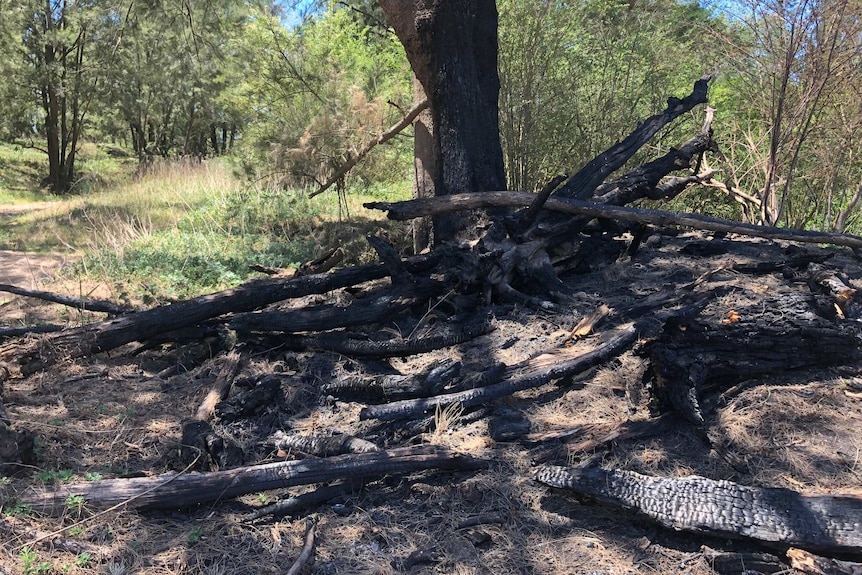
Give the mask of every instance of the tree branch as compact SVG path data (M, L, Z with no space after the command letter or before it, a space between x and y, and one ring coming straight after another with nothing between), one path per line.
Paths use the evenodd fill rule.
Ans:
M424 99L410 110L401 120L376 138L367 144L355 155L351 155L347 162L340 167L319 189L309 194L309 198L314 197L324 192L342 178L366 156L375 147L386 142L394 137L414 121L419 114L427 108L429 104L427 99Z

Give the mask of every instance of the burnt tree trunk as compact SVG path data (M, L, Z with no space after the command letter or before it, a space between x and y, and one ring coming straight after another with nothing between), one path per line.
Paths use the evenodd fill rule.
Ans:
M380 0L380 4L404 47L414 73L429 103L429 111L418 118L415 150L418 181L424 185L416 191L418 196L451 194L505 189L505 177L498 125L498 95L500 87L497 69L497 29L498 15L494 0L467 0L460 2L437 0ZM433 245L453 239L467 226L468 218L457 214L441 214L433 218ZM424 238L420 232L416 240Z

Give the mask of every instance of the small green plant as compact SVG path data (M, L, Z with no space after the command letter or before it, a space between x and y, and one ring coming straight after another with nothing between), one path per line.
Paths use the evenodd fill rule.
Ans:
M32 507L14 500L12 502L8 501L2 505L3 513L8 516L17 517L27 517L33 515Z
M85 497L81 495L70 494L66 500L66 508L69 513L77 517L80 517L84 509L85 501Z
M37 552L28 546L24 546L19 552L18 556L21 563L22 570L25 575L35 575L50 572L52 566L50 562L39 562Z
M191 546L195 545L200 542L204 530L200 527L196 527L191 530L187 536L187 543Z
M83 528L79 526L75 526L68 529L67 532L72 537L80 535L83 533Z
M85 481L92 482L98 481L102 479L103 475L97 472L85 472L84 477Z
M266 494L264 493L259 493L257 497L258 501L261 505L265 505L267 503L268 499Z
M77 555L75 559L75 565L79 567L84 567L88 565L92 560L92 555L88 552L84 551Z
M50 485L58 482L61 483L70 481L74 475L71 470L42 470L37 477L44 485Z

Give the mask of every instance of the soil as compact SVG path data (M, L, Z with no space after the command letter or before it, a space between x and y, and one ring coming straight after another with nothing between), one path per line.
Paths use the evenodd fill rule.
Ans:
M320 392L320 384L359 373L418 373L437 360L458 359L464 374L477 373L494 360L512 364L559 348L571 353L593 349L601 336L623 320L613 314L590 335L572 342L568 336L579 320L603 304L619 311L668 286L679 289L710 271L716 272L697 289L720 293L701 314L719 318L756 309L776 294L808 291L808 287L788 273L741 273L728 268L733 263L777 262L800 252L832 254L827 264L862 286L862 265L849 251L733 237L725 239L692 234L654 235L630 262L596 248L575 272L562 276L572 292L567 304L538 310L513 305L491 307L495 331L454 348L385 362L356 360L324 352L288 352L243 341L238 347L247 359L238 379L276 373L282 381L277 398L246 419L231 420L218 410L214 430L242 448L245 465L299 456L280 453L267 441L278 429L304 433L350 433L388 448L411 443L438 443L492 461L487 471L464 473L423 473L387 477L297 516L246 520L254 509L313 487L278 490L171 512L116 509L105 513L70 502L62 517L38 517L8 503L17 495L53 482L155 474L184 468L179 448L182 423L194 415L224 360L211 340L141 350L137 346L55 366L51 371L7 379L1 399L14 428L37 436L36 461L8 466L0 528L0 573L25 573L30 549L50 573L170 573L251 574L287 572L302 548L307 516L318 524L314 558L300 571L306 575L347 573L566 574L714 573L700 546L727 551L774 551L747 541L734 541L666 530L633 513L547 489L531 480L530 469L539 454L561 463L591 463L665 476L699 475L754 485L787 487L809 493L859 493L862 482L862 364L770 374L749 382L728 382L725 395L707 413L702 429L677 419L661 436L607 442L585 454L564 443L538 446L490 439L489 417L517 414L529 420L531 432L564 430L581 424L611 424L651 417L649 388L644 387L646 360L635 352L655 334L646 329L637 347L600 368L492 403L477 413L451 411L429 415L426 428L359 421L361 403L335 399ZM397 317L380 329L405 336L417 328L414 317ZM421 313L427 325L447 320L445 302ZM481 515L492 521L461 529L459 523ZM713 449L702 437L719 438L722 449ZM298 306L325 299L319 296L288 304ZM337 292L332 298L350 299L349 292ZM622 238L609 243L623 249Z

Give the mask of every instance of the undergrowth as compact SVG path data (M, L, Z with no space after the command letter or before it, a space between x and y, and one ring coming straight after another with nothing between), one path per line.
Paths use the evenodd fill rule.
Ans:
M345 253L344 263L362 263L376 259L364 236L384 229L397 247L406 249L410 242L408 226L386 221L383 213L365 210L361 203L372 200L394 200L409 197L409 184L352 190L340 198L334 191L308 200L307 190L284 190L265 178L249 183L235 174L227 160L158 162L143 174L133 175L129 165L123 177L122 164L96 146L88 146L86 150L94 176L85 176L77 189L81 192L11 217L0 237L0 249L43 252L60 251L80 255L79 263L63 271L64 277L100 282L119 287L125 298L144 301L190 297L235 285L257 274L249 269L251 263L274 268L294 268L332 248L340 247Z

